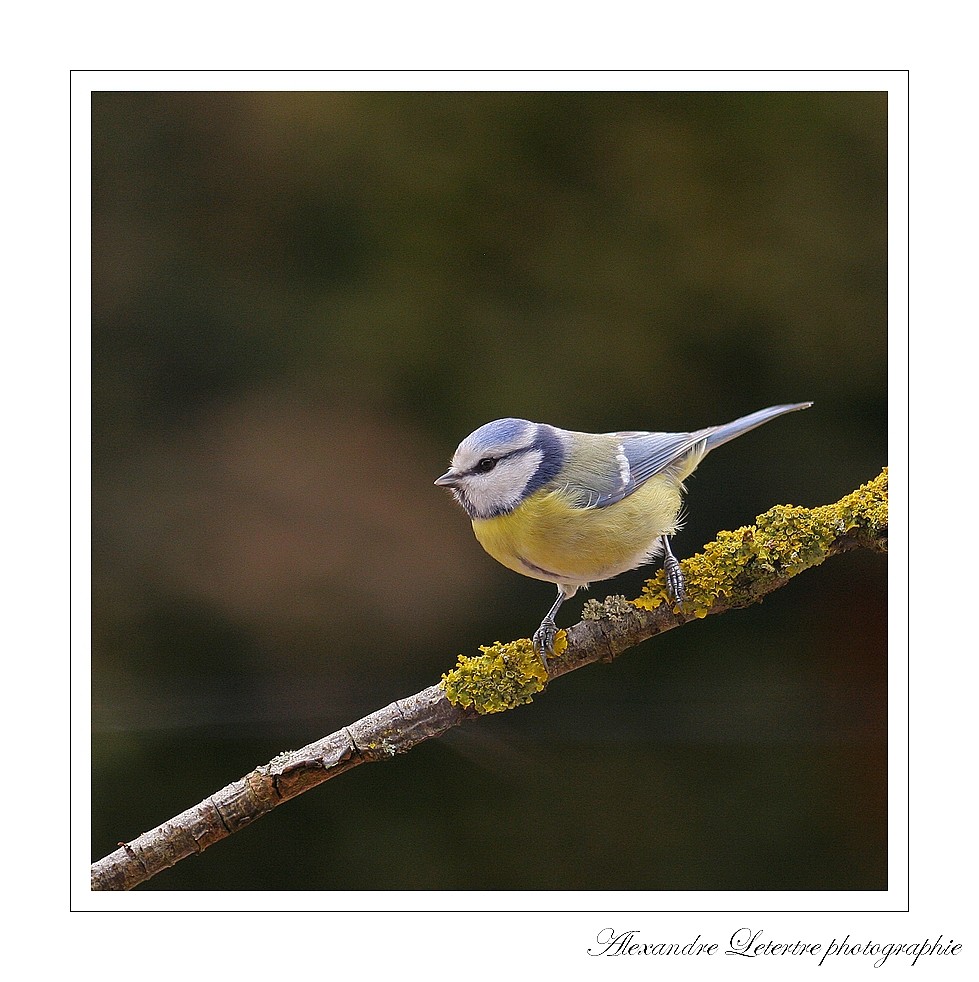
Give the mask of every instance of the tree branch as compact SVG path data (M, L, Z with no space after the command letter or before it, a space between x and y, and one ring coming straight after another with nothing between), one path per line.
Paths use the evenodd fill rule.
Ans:
M438 684L392 704L301 749L282 754L151 831L144 833L92 865L92 890L128 890L144 882L162 870L244 828L284 802L360 764L391 758L470 719L526 703L549 681L596 661L609 661L642 641L696 619L749 605L784 585L794 576L834 555L860 548L887 552L887 469L880 476L835 504L812 509L778 505L758 518L755 525L721 534L699 554L682 562L688 597L682 609L673 609L667 600L662 572L647 582L643 595L632 602L618 596L586 603L584 619L566 632L546 675L527 640L484 647L481 657L460 656L457 667Z

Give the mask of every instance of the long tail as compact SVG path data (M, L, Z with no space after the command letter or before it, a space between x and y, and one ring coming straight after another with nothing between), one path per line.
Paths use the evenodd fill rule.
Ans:
M808 408L813 405L812 401L800 403L775 406L760 410L725 424L701 431L706 435L705 453L710 451L749 431L762 425L770 420L787 413Z

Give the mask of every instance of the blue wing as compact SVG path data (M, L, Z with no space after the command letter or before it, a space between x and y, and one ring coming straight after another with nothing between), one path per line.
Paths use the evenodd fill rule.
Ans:
M562 487L576 507L592 509L606 507L626 498L657 474L669 472L672 467L677 484L686 478L702 457L706 443L706 431L695 433L629 432L600 434L568 433L566 463L553 482Z
M770 407L728 423L687 433L643 432L625 432L596 435L576 434L577 458L568 469L575 476L567 485L581 501L583 507L596 508L609 506L627 497L654 476L672 471L673 478L681 483L696 468L703 456L711 450L783 414L809 407L811 402Z
M684 464L693 455L697 456L696 464L705 451L707 430L693 433L635 432L606 434L608 448L611 458L608 462L604 480L596 482L595 495L589 495L589 506L599 508L608 506L624 499L656 475L675 469L677 480L681 481L686 475L680 475Z

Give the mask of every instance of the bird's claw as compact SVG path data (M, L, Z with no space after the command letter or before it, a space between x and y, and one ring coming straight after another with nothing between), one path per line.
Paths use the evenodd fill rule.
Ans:
M679 562L672 554L668 554L664 561L664 568L667 590L672 600L674 605L682 605L685 599L685 592L684 577Z
M546 617L533 636L533 648L542 660L545 670L548 670L547 654L554 655L554 641L558 630L555 621Z

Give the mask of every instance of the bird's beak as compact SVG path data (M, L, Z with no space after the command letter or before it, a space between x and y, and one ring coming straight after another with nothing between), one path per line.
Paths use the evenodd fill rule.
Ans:
M434 481L435 486L454 487L458 484L459 475L451 467L447 472Z

